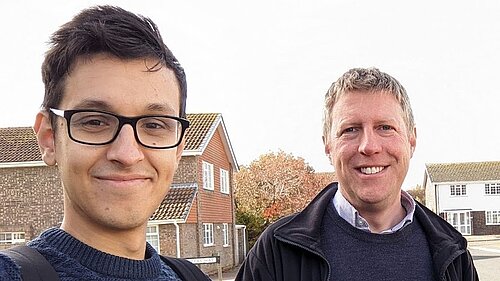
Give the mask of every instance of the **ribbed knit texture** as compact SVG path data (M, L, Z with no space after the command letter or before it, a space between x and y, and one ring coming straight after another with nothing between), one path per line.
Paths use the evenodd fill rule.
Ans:
M0 253L0 280L5 281L22 281L18 268L10 258Z
M408 280L435 280L433 273L432 261L427 240L420 224L415 220L410 224L393 234L374 234L355 228L340 217L331 202L324 216L321 231L321 247L331 267L330 280L347 280L351 281L362 280L393 281Z
M118 281L133 280L148 280L163 281L180 280L172 269L163 263L155 250L148 243L146 250L146 259L142 260L133 260L116 256L99 251L81 242L62 230L57 228L51 228L43 233L37 238L27 245L36 249L43 255L44 255L58 273L62 281L71 280L114 280ZM0 278L2 265L7 267L3 270L12 272L13 269L9 266L9 261L2 261L3 256L0 256ZM13 278L4 280L21 280Z

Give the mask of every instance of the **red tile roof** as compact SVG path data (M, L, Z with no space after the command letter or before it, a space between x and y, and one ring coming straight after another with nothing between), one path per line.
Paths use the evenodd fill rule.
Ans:
M492 161L488 162L477 162L455 163L426 164L426 170L430 178L432 183L445 182L466 182L483 181L500 180L500 161Z
M197 114L187 114L187 118L190 122L190 126L186 134L186 143L185 150L194 150L192 151L200 150L209 139L208 139L211 135L210 133L214 130L218 124L217 120L221 114L215 113L199 113Z
M41 156L35 135L31 127L13 127L11 128L0 128L0 163L13 162L21 162L42 161Z
M151 220L186 220L195 197L197 189L197 183L192 183L190 184L172 184L171 188L159 207L150 219Z

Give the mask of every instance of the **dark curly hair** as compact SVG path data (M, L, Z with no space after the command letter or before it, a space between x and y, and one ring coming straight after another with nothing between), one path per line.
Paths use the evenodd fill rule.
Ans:
M174 73L178 82L179 90L179 101L180 105L179 112L180 117L186 117L185 111L187 94L187 87L185 73L183 68L163 41L156 24L150 19L130 12L116 6L95 6L82 11L70 21L59 28L50 38L51 47L46 53L42 68L42 76L45 87L45 93L42 108L58 107L64 94L64 87L67 76L71 71L72 67L79 58L88 57L100 53L106 53L121 59L151 59L158 60L156 64L148 68L148 71L156 71L164 67L171 69Z

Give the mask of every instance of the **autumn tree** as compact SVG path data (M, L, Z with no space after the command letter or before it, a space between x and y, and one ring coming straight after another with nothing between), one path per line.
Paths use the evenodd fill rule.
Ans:
M425 205L425 188L424 188L420 185L418 185L413 188L406 191L416 200Z
M306 163L303 158L293 156L282 151L275 153L270 153L262 155L256 160L246 167L241 167L239 171L235 176L235 194L238 222L247 225L249 239L251 246L260 233L270 224L283 216L297 212L303 209L310 201L318 191L319 182L315 176L313 168Z

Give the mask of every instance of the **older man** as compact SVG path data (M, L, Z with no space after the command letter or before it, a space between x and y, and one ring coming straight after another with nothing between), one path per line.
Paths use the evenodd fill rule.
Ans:
M374 68L364 69L359 68L349 70L332 85L326 95L323 139L326 153L336 172L338 183L330 184L300 213L284 218L267 228L250 252L239 272L236 280L311 281L358 280L479 280L472 259L466 247L466 240L448 223L415 201L401 187L408 170L410 161L416 146L416 128L408 96L402 85L393 77Z

